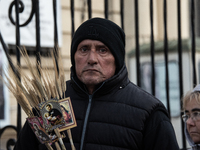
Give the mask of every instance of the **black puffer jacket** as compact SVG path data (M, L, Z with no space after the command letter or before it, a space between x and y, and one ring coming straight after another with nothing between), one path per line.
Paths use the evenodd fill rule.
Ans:
M173 128L168 117L168 114L165 108L161 102L129 81L126 67L124 66L119 73L99 86L93 94L94 95L88 95L84 87L72 74L72 82L67 82L67 88L66 97L70 96L77 121L77 128L72 129L72 133L75 145L77 149L94 150L165 150L179 150Z
M95 92L91 95L87 94L83 84L72 74L72 80L67 82L67 86L66 97L71 97L72 104L77 122L77 127L72 129L72 135L75 146L77 150L81 149L82 150L179 150L175 135L174 130L168 117L168 114L165 108L161 102L129 81L126 67L124 66L118 74L99 85ZM71 148L67 137L63 140L68 150ZM44 146L40 145L41 149ZM15 150L18 150L17 145ZM18 142L20 144L20 138Z

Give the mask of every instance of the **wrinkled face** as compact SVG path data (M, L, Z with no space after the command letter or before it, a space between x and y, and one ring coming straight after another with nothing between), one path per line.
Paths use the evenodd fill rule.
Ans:
M198 118L195 122L191 117L187 120L186 125L187 123L187 128L188 132L190 135L190 136L194 142L194 143L199 144L200 144L200 121ZM200 104L198 103L197 102L195 99L192 99L192 100L186 103L186 105L185 110L186 114L191 114L193 111L193 113L196 112L200 112Z
M74 57L75 57L75 66L76 72L78 79L84 83L89 89L88 88L89 91L93 89L94 90L95 85L111 77L115 74L116 67L115 63L115 59L108 47L101 42L96 40L91 40L87 39L85 40L84 40L78 45L77 50Z

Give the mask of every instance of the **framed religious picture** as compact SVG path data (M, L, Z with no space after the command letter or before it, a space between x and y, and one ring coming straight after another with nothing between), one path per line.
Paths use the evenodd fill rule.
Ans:
M44 123L41 117L34 116L36 117L27 118L27 120L31 128L36 136L40 142L40 143L44 144L45 143L50 143L50 145L55 142L59 140L57 135L56 135L54 131L46 132L43 126L44 124L42 123ZM65 138L66 136L64 132L62 132L61 135L62 138Z
M63 116L66 123L65 126L59 127L59 131L63 131L74 127L77 126L77 125L74 113L71 102L70 97L67 97L67 98L59 100L59 104L60 104Z
M31 118L27 118L27 120L31 128L36 136L40 142L40 143L45 144L43 143L48 143L53 140L52 139L48 134L47 134L45 130L42 126L41 121L41 119L37 117L33 117Z
M41 114L44 125L45 130L49 131L53 131L51 130L61 127L65 125L65 121L63 115L62 116L62 111L57 99L52 99L47 101L46 101L39 104L40 114Z

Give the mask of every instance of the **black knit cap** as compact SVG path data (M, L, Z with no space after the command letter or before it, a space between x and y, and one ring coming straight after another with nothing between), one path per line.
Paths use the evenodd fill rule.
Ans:
M86 39L96 40L100 41L106 45L111 51L114 57L115 57L116 67L116 72L118 72L122 67L124 63L125 55L125 36L124 32L118 25L111 21L106 19L100 18L93 18L86 21L82 24L79 27L76 31L73 37L71 47L71 62L73 67L75 66L75 62L74 57L75 53L80 42Z

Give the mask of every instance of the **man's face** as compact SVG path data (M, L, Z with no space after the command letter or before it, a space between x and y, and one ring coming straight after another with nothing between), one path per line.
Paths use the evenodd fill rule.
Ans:
M195 121L190 117L187 121L186 124L187 124L187 128L188 132L190 135L190 136L194 142L195 143L200 144L200 121L199 119ZM186 114L191 114L193 112L200 112L200 104L198 103L197 102L195 99L192 99L192 100L186 103L186 105L185 110Z
M115 59L108 47L103 44L102 42L96 40L92 40L86 39L88 40L84 40L78 45L77 50L74 57L75 57L75 66L76 72L78 79L84 83L89 89L90 91L90 88L94 90L95 85L111 77L115 74L116 67L115 63Z

